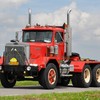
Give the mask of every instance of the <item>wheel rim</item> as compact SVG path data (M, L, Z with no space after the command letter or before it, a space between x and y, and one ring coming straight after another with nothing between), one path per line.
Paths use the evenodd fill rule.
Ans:
M89 83L90 79L90 71L87 67L84 71L84 79L86 83Z
M98 68L96 72L96 76L97 82L99 82L100 84L100 68Z
M48 80L51 85L53 85L55 83L56 79L56 73L54 69L50 69L48 75Z

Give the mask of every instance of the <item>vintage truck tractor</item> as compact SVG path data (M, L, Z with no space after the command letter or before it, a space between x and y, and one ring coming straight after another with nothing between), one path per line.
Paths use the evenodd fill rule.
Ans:
M29 10L29 23L26 27L22 29L22 42L19 42L17 33L16 38L15 40L11 40L11 42L6 44L5 46L5 50L3 55L4 56L0 58L0 71L1 83L3 87L7 88L11 88L16 85L16 81L28 80L32 80L39 81L40 85L44 87L46 89L54 89L58 83L60 85L66 86L68 85L70 80L72 80L72 82L73 86L78 87L86 87L93 86L100 87L100 61L93 60L87 59L82 60L79 54L77 53L72 53L72 37L70 24L69 17L71 10L68 10L67 15L67 24L64 23L62 26L52 26L48 25L44 26L39 26L41 25L37 24L33 26L31 24L31 10Z

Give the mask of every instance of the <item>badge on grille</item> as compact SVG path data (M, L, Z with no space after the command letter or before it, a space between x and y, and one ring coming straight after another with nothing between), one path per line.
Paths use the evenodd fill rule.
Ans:
M9 64L10 65L19 65L19 63L16 58L11 58Z

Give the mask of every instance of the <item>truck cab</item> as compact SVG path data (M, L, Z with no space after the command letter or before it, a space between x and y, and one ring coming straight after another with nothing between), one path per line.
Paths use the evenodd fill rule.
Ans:
M43 67L44 69L46 65L44 64L47 64L50 60L54 60L58 63L65 58L63 58L64 56L64 29L55 27L54 25L54 27L52 26L53 27L47 26L33 26L35 27L27 28L23 29L23 37L22 41L25 43L28 43L30 47L30 63L37 64ZM41 60L38 60L39 59Z

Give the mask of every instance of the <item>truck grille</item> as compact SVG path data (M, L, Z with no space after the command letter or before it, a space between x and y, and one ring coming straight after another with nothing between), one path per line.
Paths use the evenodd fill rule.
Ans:
M19 66L23 65L21 66L25 65L26 60L25 47L24 45L6 45L5 47L4 60L4 65L21 65Z

